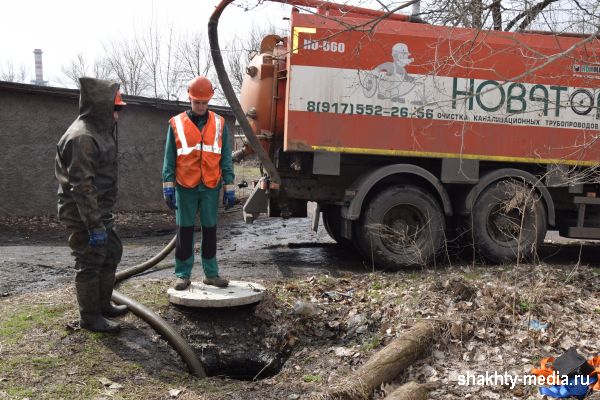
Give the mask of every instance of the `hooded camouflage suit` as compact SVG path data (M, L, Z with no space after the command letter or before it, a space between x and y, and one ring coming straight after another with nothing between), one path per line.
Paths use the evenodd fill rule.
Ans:
M114 283L115 271L122 255L122 243L113 228L113 217L112 210L116 200L117 190L117 153L116 126L114 116L114 101L119 85L108 81L89 78L80 78L79 117L73 122L58 142L55 163L55 174L59 182L58 197L58 217L70 232L69 244L76 261L76 286L82 321L88 317L92 320L99 315L99 308L109 307ZM106 245L94 248L88 244L90 232L104 229L109 236Z

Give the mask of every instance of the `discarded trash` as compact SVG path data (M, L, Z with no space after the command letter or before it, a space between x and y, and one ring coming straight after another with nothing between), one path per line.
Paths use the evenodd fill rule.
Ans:
M585 358L577 353L576 347L572 347L553 361L553 366L557 373L562 376L565 375L569 376L574 374L581 375L587 375L594 370L587 362Z
M333 301L341 301L344 299L349 299L353 297L353 289L351 289L344 293L336 291L330 291L324 292L322 296L328 298Z
M540 368L533 368L531 373L540 377L544 377L549 386L540 388L540 394L553 398L567 398L574 397L581 400L594 391L600 390L600 382L598 382L598 376L600 373L600 357L595 357L587 361L584 357L578 354L575 347L570 347L567 351L557 358L550 357L542 359L540 363Z
M536 331L544 331L549 328L550 324L548 323L543 323L540 321L536 319L531 319L528 324L527 323L527 319L526 322L525 320L523 325L528 325L528 329Z
M582 376L573 376L568 378L568 382L563 385L556 385L548 387L544 387L540 388L540 394L554 398L566 398L575 397L579 399L582 399L586 397L589 391L589 385L595 383L597 379L596 377L586 377L590 379L584 379L582 384L581 380Z

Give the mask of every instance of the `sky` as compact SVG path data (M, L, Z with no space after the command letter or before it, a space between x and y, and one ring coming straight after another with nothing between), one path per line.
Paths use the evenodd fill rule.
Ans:
M28 69L28 79L34 79L34 59L33 50L39 47L43 52L44 79L55 85L66 80L62 72L62 66L66 65L80 53L91 60L103 54L103 43L118 39L122 36L133 36L135 32L149 26L154 19L157 25L166 31L171 23L177 33L192 32L200 29L206 37L208 20L219 0L78 0L21 0L3 2L2 7L3 18L0 24L0 68L5 68L7 62L11 62L16 71L23 65ZM268 22L284 29L288 24L282 19L289 16L291 7L268 2L246 12L241 7L257 2L246 0L237 2L227 7L219 22L219 32L221 44L234 33L241 34L250 31L253 25L261 26Z

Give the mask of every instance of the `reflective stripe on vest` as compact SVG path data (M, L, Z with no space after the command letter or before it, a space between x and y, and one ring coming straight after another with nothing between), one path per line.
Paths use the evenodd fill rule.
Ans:
M182 148L177 149L177 155L185 155L189 154L194 150L200 151L200 150L217 154L221 154L221 146L219 146L219 141L222 131L222 121L220 116L215 116L215 122L216 128L215 139L213 145L207 145L203 143L201 147L200 144L198 144L192 147L188 147L187 141L185 136L182 119L182 115L180 114L174 117L176 126L176 130L175 130L179 140L182 144Z
M224 126L224 118L208 110L208 117L202 131L191 121L185 112L173 117L170 122L175 134L177 150L176 167L176 177L178 184L184 187L192 188L202 182L211 189L217 186L221 178L220 162L222 146L222 137ZM209 144L204 143L205 138Z

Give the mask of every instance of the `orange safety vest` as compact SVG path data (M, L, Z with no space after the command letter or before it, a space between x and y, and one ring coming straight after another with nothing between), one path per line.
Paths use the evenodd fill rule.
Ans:
M177 150L176 167L176 179L178 184L187 188L194 188L201 182L209 188L216 188L221 178L221 170L220 165L223 133L224 127L224 118L208 110L208 119L201 132L185 112L173 117L169 121L174 133Z

